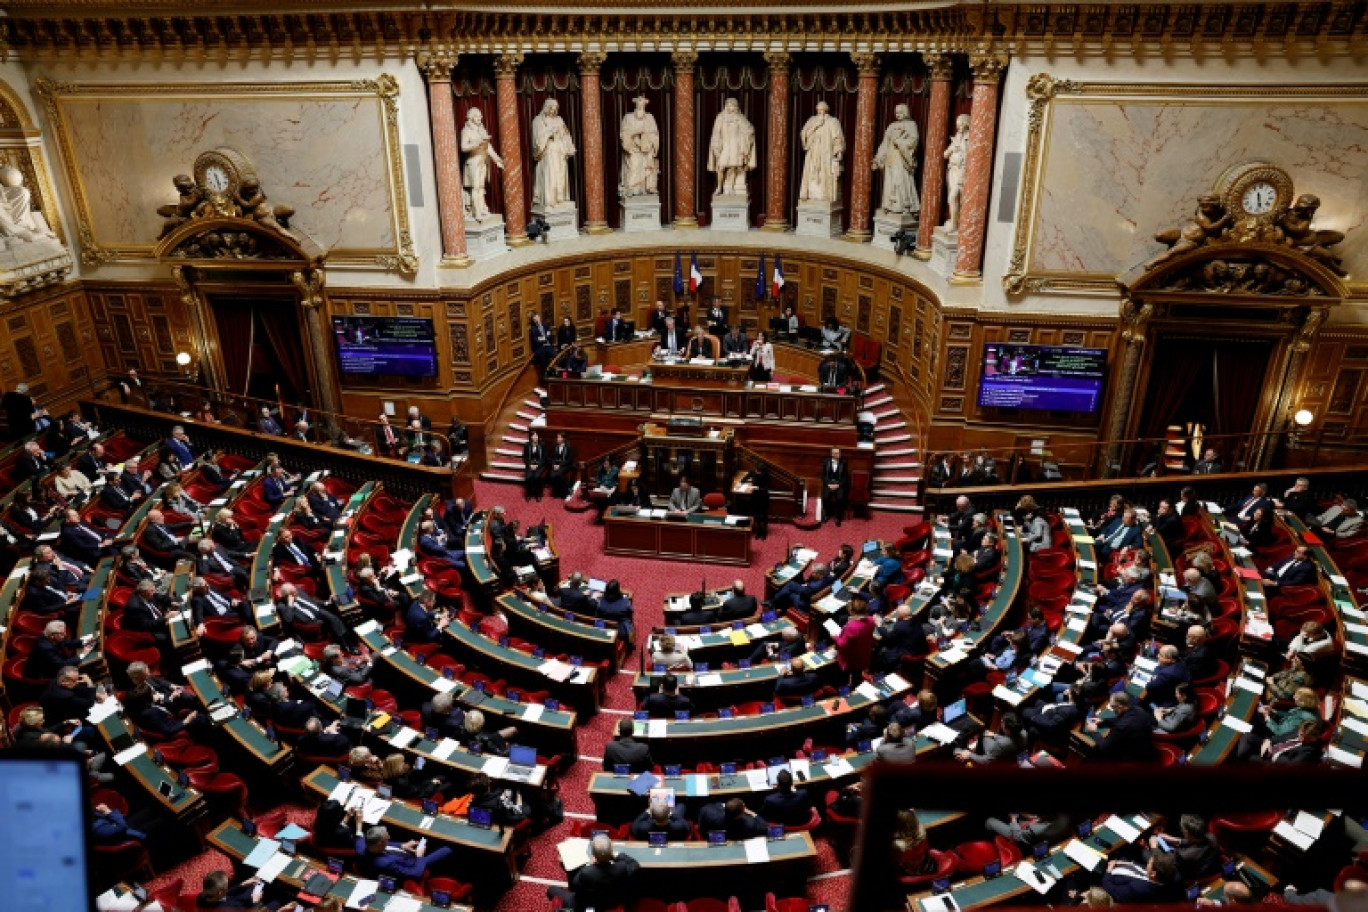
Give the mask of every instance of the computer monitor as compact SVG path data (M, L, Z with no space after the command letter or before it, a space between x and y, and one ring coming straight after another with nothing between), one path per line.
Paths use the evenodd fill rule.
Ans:
M862 551L865 555L880 551L880 542L877 540L870 540L865 542L862 547Z
M944 724L948 724L956 720L965 714L967 710L967 700L961 699L945 707L943 717Z
M468 811L468 819L470 824L474 826L489 829L492 825L492 814L488 809L484 809L472 807Z
M86 794L86 774L83 760L75 755L45 753L36 755L21 751L0 756L0 846L0 895L23 898L25 905L49 909L94 910L89 865L91 856L87 845L89 799Z
M449 908L452 903L451 893L448 891L434 889L431 894L431 901L432 905L442 908Z
M726 844L727 840L725 831L712 830L707 832L707 839L709 846L721 846Z
M995 860L984 865L982 871L984 878L991 879L1000 876L1002 872L1002 865L1000 860Z

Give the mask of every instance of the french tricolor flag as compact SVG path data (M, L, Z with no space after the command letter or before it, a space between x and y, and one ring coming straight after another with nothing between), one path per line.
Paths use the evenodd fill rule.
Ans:
M774 265L772 281L772 297L777 301L780 297L781 291L785 284L781 260L780 256L776 255Z
M696 292L701 285L703 278L698 265L696 252L691 255L691 261L689 277L689 292Z

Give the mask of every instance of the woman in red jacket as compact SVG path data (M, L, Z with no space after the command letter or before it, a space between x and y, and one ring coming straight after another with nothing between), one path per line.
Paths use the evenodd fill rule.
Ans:
M861 683L865 672L871 664L874 641L874 634L877 624L876 620L869 616L867 596L862 591L852 596L848 609L849 619L835 639L838 663L843 672L848 675L850 686L855 687Z

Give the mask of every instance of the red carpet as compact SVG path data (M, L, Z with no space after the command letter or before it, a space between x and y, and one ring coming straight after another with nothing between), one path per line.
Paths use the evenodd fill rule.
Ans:
M763 598L765 569L784 558L788 548L800 545L817 549L824 559L834 554L843 542L857 546L867 539L895 540L903 528L917 520L912 515L874 513L869 519L850 519L840 528L829 522L820 529L804 533L782 524L773 524L767 541L753 541L753 560L748 568L606 556L601 553L602 531L592 514L567 512L560 501L549 498L540 503L526 503L517 486L477 481L475 499L477 510L500 504L526 528L545 519L550 523L564 574L578 570L600 579L618 579L633 595L638 629L644 631L662 623L663 596L668 593L689 591L703 584L715 588L740 578L752 593ZM533 853L523 872L526 877L547 881L565 881L553 846L568 835L575 819L588 819L594 812L586 791L589 777L601 764L587 758L574 765L563 777L562 794L567 815L565 823L533 839ZM621 714L635 709L628 674L619 674L609 683L606 710L584 724L580 734L581 752L587 757L598 758ZM230 870L229 859L211 850L165 873L152 884L157 888L181 878L184 892L195 892L204 874L216 868ZM546 909L545 884L523 879L495 907L500 912ZM809 902L829 904L833 912L844 910L848 876L839 875L808 881L807 890ZM841 868L829 843L818 830L819 859L812 876L836 872ZM312 809L288 805L287 817L307 827L312 821Z

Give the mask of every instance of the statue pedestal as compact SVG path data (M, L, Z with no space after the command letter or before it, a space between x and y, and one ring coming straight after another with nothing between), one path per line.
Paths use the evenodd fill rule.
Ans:
M627 233L635 233L662 230L660 197L657 193L627 197L622 200L622 230Z
M543 219L551 226L547 237L549 241L572 240L579 236L578 217L578 211L574 203L546 210L532 209L531 214L534 219Z
M13 238L0 238L0 299L9 299L61 281L72 270L73 262L66 248L56 238L42 238L31 241L23 241Z
M799 235L828 238L842 235L841 218L841 206L840 202L815 201L807 201L797 203L797 213L794 232Z
M506 242L504 221L499 215L491 215L481 220L467 219L465 223L465 233L468 255L477 262L501 255L508 252L509 248Z
M933 230L931 256L928 265L936 272L948 280L953 275L958 244L958 232L948 229L944 226L939 226Z
M871 246L878 249L894 250L892 235L905 230L915 235L918 229L919 221L919 213L889 213L883 210L877 210L873 218L873 235L871 241ZM908 250L915 249L915 237Z
M750 227L749 222L749 197L723 195L712 197L711 217L708 230L727 231L748 231Z

